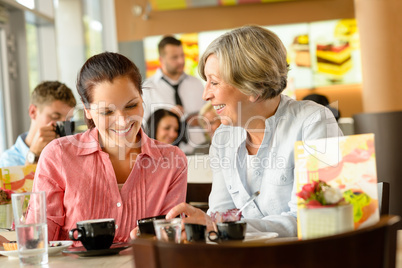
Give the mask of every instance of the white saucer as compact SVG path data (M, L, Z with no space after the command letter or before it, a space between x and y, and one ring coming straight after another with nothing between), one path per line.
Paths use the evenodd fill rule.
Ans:
M48 246L48 255L54 255L61 252L62 250L67 248L73 244L73 242L71 241L50 241L49 244L56 244L61 243L61 245L59 246L52 247ZM18 258L18 250L8 251L2 250L5 248L1 247L0 248L0 254L6 256L13 258Z
M278 237L278 233L274 232L256 232L254 233L246 233L245 238L243 241L244 242L252 242L263 241L274 238Z

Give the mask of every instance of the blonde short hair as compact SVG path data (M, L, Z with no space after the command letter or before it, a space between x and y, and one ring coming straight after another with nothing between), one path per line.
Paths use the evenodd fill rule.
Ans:
M199 72L201 77L206 80L204 70L207 59L210 55L214 55L218 58L220 75L223 81L239 90L246 95L258 97L263 100L273 98L279 95L286 87L287 81L288 65L286 59L286 49L276 34L266 29L256 25L247 25L233 30L224 34L213 41L208 47L202 56L199 63Z
M205 129L207 127L204 119L204 115L208 112L212 110L216 113L214 108L213 107L211 102L209 100L208 102L204 104L204 106L200 109L198 119L199 125Z

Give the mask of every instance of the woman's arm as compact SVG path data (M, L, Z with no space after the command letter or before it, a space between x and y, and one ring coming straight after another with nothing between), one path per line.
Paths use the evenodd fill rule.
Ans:
M59 235L61 227L64 226L65 216L63 198L64 200L64 180L62 175L63 173L62 157L60 151L59 144L55 141L46 146L41 155L35 174L33 186L33 191L45 191L46 195L47 211L48 237L49 241L56 240L60 240Z
M210 148L210 163L212 171L213 177L212 187L211 192L209 196L209 209L207 214L211 215L211 212L215 212L219 211L220 212L228 210L236 207L229 192L228 192L223 174L222 173L221 161L219 156L218 151L214 145L212 144Z
M2 243L8 243L9 241L9 240L5 238L6 237L0 235L0 245L2 245Z
M161 215L167 214L170 210L178 204L185 202L186 198L187 184L187 169L188 171L187 160L185 154L176 146L174 154L176 156L169 165L170 168L175 170L172 178L164 178L170 180L168 188L160 214Z

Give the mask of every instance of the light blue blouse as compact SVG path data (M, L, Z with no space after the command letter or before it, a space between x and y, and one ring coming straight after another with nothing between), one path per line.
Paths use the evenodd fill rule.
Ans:
M247 224L247 232L276 232L281 236L297 236L297 209L296 186L294 176L294 143L300 140L304 141L343 135L331 111L323 106L310 101L296 101L282 94L276 114L265 120L265 132L263 140L257 154L257 161L253 161L253 189L260 189L260 194L251 205L245 208L242 214ZM252 194L247 182L247 155L246 142L247 132L243 128L220 125L214 135L210 150L210 163L213 174L212 190L209 199L209 213L217 211L224 211L234 208L240 208Z

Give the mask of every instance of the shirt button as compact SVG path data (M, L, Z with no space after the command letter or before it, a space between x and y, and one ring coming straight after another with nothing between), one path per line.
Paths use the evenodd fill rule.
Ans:
M260 172L259 171L255 171L255 175L258 176L260 175Z
M117 207L121 207L121 203L119 201L117 204Z
M118 229L118 225L115 225L115 229Z

